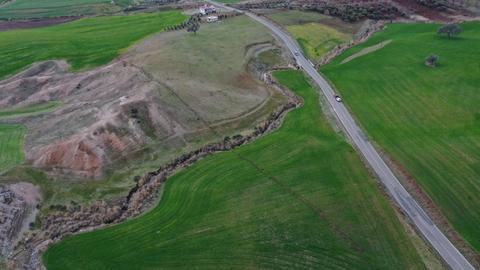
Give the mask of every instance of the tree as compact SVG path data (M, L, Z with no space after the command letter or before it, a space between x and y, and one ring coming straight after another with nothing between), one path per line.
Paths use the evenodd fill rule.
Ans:
M187 28L187 32L193 32L196 36L196 33L199 29L200 28L200 24L197 22L193 22L189 24Z
M462 30L458 24L446 24L439 28L437 32L439 35L446 34L448 37L450 39L455 36L456 36L462 32Z
M428 56L425 60L425 64L430 67L436 67L439 59L439 56L434 54L432 54Z

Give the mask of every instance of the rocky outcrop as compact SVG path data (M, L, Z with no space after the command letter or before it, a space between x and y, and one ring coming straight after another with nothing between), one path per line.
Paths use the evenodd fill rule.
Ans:
M9 255L24 230L28 229L28 223L34 219L36 214L36 206L40 199L40 193L38 188L29 183L15 183L17 184L5 185L0 186L0 257L4 257Z

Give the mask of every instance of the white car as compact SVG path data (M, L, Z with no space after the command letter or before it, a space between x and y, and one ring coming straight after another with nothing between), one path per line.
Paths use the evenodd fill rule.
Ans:
M335 96L335 100L338 102L342 102L342 98L340 96L336 95Z
M299 56L299 52L297 51L295 51L294 54L295 56Z

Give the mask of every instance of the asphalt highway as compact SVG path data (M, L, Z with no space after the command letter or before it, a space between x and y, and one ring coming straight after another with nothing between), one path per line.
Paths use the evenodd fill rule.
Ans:
M228 10L241 12L265 26L277 36L293 54L297 63L305 72L318 86L345 129L347 134L356 148L366 160L377 176L386 188L389 194L400 207L426 239L448 265L453 269L465 269L474 270L474 268L468 261L440 230L434 223L429 216L401 184L390 168L387 165L365 135L343 103L335 100L336 93L330 85L318 72L313 65L303 54L298 44L289 34L285 32L278 26L266 19L249 12L244 12L222 4L213 1L209 1L210 3Z

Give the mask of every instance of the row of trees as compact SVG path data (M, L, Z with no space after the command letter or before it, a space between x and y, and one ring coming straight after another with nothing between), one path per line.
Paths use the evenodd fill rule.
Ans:
M187 29L187 31L196 33L199 30L201 18L201 14L194 14L186 21L176 25L170 26L165 29L167 31L174 31L178 30Z

